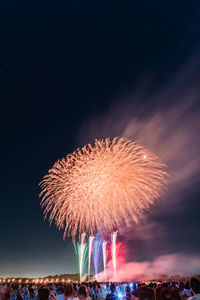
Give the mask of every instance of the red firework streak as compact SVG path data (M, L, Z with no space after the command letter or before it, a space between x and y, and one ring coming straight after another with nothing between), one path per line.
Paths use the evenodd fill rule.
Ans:
M119 255L119 251L121 244L122 243L116 242L117 232L114 232L111 236L110 252L113 266L113 275L115 283L117 280L117 259Z

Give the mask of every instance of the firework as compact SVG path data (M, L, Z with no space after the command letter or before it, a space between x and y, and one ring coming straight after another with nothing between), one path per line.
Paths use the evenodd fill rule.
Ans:
M117 258L119 250L121 244L119 242L117 245L116 240L117 236L117 232L114 232L111 236L111 253L113 268L113 273L115 283L117 280L117 275L116 271L117 267Z
M105 241L103 241L102 246L103 260L104 274L104 281L108 280L107 279L106 269L107 259L107 255L106 250L107 242Z
M110 233L118 229L123 222L129 226L131 220L137 221L144 211L149 209L156 199L158 199L166 186L167 178L166 165L160 162L159 158L146 149L132 141L124 138L115 138L111 140L108 138L104 140L95 140L94 146L89 144L80 149L78 149L55 163L41 183L42 191L40 195L42 198L41 204L44 209L45 218L48 214L50 223L54 220L59 229L64 229L64 239L66 234L71 235L74 239L77 233L80 237L83 232L93 236L98 232Z
M111 237L111 249L112 259L113 267L114 281L116 281L116 242L117 232L114 232Z
M88 280L90 280L90 274L91 260L92 246L93 241L94 237L92 236L89 237L89 241L88 256Z
M93 243L93 261L95 274L95 278L97 281L97 275L99 271L99 266L101 258L102 242L98 235L94 238Z
M81 236L81 243L77 242L77 247L75 243L74 245L76 254L78 255L79 267L80 281L82 281L83 274L87 261L87 249L88 251L87 243L85 243L85 238L86 234L84 232Z

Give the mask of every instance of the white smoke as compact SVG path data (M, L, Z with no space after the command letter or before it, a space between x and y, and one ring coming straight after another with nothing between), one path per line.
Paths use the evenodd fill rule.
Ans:
M168 164L169 169L170 179L167 198L175 201L179 201L186 189L191 187L199 182L200 164L200 157L199 153L200 145L200 108L199 104L200 94L200 80L195 71L197 63L193 58L176 76L170 83L153 91L146 88L142 91L137 91L133 92L131 97L127 98L121 98L113 102L109 110L102 115L98 116L86 121L81 128L78 138L81 144L91 142L96 138L102 138L118 136L123 136L135 140L140 144L148 148L160 157L164 162Z

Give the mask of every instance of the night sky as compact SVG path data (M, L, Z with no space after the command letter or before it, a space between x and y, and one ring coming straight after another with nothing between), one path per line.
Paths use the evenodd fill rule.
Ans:
M136 91L146 89L153 96L157 90L161 91L166 88L166 84L184 69L187 77L189 66L196 68L192 78L185 80L189 86L200 81L200 1L107 1L66 1L12 1L8 0L0 2L0 33L1 41L0 54L1 144L1 209L0 226L1 230L0 253L0 276L31 276L66 273L74 273L78 271L73 245L70 238L63 241L62 232L58 232L55 225L49 226L48 221L44 220L39 197L40 189L38 185L54 162L96 137L103 137L102 129L105 125L104 118L109 119L109 112L118 107L126 107L122 118L129 120L134 116L134 105L145 110L146 117L158 107L164 111L176 99L180 108L183 98L178 96L177 85L171 87L169 97L142 97L138 100ZM197 254L200 248L198 232L200 228L199 182L192 179L199 173L196 171L190 175L191 184L181 187L183 195L175 208L170 201L170 210L166 208L166 200L157 205L148 220L150 225L146 227L157 236L162 227L163 247L158 249L151 246L144 254L145 259L150 259L156 255L174 253ZM134 236L133 229L130 240L125 247L129 248L129 259L144 260L140 255L148 245L140 237L140 228ZM106 136L119 135L122 133L112 129L120 120L120 115L106 129ZM194 128L199 128L199 122L196 115L188 119L192 133ZM191 116L198 112L199 106L197 102L195 108L191 105L189 109ZM192 149L200 145L198 134ZM130 250L134 243L134 252ZM179 126L183 125L180 118ZM177 143L175 138L172 144ZM119 238L123 239L123 233Z

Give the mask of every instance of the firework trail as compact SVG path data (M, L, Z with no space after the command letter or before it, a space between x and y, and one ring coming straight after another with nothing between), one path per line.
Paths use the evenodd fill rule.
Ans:
M107 243L106 241L103 241L102 246L103 260L104 274L104 281L108 280L107 279L106 269L107 257L106 249Z
M74 245L76 254L78 255L79 267L80 281L82 281L82 278L83 274L87 261L87 252L88 248L86 243L85 242L85 238L86 234L84 232L81 236L81 243L77 242L77 247L75 243Z
M90 280L90 274L91 260L92 246L94 237L92 236L89 237L89 242L88 257L88 280Z
M123 221L127 225L129 225L129 220L137 221L144 211L149 209L152 204L159 198L166 186L167 178L166 165L160 162L159 158L146 149L132 141L125 138L115 138L112 140L108 138L104 140L95 140L94 146L89 144L80 149L78 149L55 163L41 183L42 191L40 195L42 198L41 204L44 209L45 218L48 214L50 223L54 220L59 229L64 229L64 239L67 233L74 239L77 234L80 236L84 232L92 236L103 231L109 234L119 228Z
M114 232L111 236L111 250L112 258L113 270L114 280L116 283L116 267L117 261L116 263L117 253L116 242L117 232Z
M99 239L98 235L94 238L93 243L93 261L95 273L95 278L97 281L97 276L99 269L99 265L101 257L102 242L100 238Z

